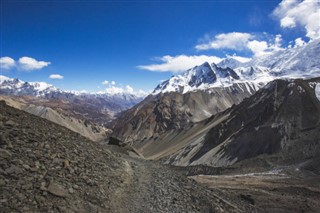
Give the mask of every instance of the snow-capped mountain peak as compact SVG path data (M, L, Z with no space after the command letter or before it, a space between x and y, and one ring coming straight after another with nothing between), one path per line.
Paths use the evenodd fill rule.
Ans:
M52 85L51 85L44 82L25 82L21 80L14 78L9 78L5 76L0 76L0 89L2 94L21 95L39 96L43 96L52 92L55 92L59 90Z
M94 97L109 98L119 100L129 101L134 102L142 100L145 96L149 95L147 93L143 93L143 91L139 91L135 94L127 92L112 93L104 92L93 93L89 93L85 91L67 91L61 90L57 88L52 85L45 82L26 82L15 78L11 78L1 75L0 76L0 94L19 96L33 96L50 98L67 99L74 97Z
M225 68L230 67L228 68L234 69L241 66L242 64L243 63L233 58L229 57L225 59L218 63L217 66L222 67L220 68Z
M234 80L240 79L236 72L229 68L223 68L219 67L215 64L210 64L206 62L201 65L190 69L169 79L169 80L163 82L157 86L153 93L154 95L159 93L174 92L186 93L187 92L199 89L206 89L211 87L218 86L230 85Z
M182 73L174 76L158 85L152 94L155 95L159 93L176 92L185 93L190 91L207 89L217 87L227 87L234 83L244 83L265 84L277 78L303 78L320 77L320 62L319 58L320 52L320 39L316 39L305 45L275 52L269 55L255 58L248 62L243 63L233 58L229 57L217 64L210 64L207 62L199 66L197 66Z

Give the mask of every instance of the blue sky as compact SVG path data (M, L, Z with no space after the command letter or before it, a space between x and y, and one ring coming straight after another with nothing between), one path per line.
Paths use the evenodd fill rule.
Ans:
M147 91L151 90L162 80L168 78L174 73L208 59L211 63L218 61L225 57L235 55L250 58L285 48L290 44L295 45L294 40L299 39L298 43L317 37L319 32L317 27L310 28L310 23L297 15L293 10L305 2L294 0L285 2L268 0L262 1L235 1L102 1L65 1L61 0L49 1L29 1L1 0L1 73L6 76L19 78L26 81L45 81L63 89L73 90L102 91L109 87L127 89L133 88L135 92L139 89ZM306 10L312 10L319 7L319 1L313 1L312 6L310 2ZM101 83L108 80L108 84ZM15 60L10 62L9 58Z

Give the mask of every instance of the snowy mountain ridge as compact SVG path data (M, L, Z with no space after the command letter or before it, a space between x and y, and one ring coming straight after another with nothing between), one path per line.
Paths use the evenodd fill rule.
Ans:
M46 96L66 95L83 96L89 96L104 97L121 99L125 100L138 99L144 98L143 94L137 94L137 95L125 92L121 93L115 93L113 94L106 92L89 93L84 91L68 90L62 90L57 88L52 85L45 82L26 82L16 78L10 78L6 76L0 75L0 94L17 95L17 96L26 95L39 97Z
M255 58L247 62L243 63L233 58L228 58L217 64L209 64L208 62L190 69L184 72L174 76L158 85L152 93L154 95L161 93L176 92L184 93L197 90L204 90L216 87L227 87L235 83L252 83L260 87L273 80L281 78L284 79L307 78L317 77L320 76L320 39L316 39L302 46L278 51L271 54Z

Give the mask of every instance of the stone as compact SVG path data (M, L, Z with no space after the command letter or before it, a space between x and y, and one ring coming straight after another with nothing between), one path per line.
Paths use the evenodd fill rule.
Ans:
M48 187L47 191L52 194L59 197L65 197L67 196L67 192L63 186L59 184L52 182L51 182Z
M64 168L68 168L70 165L70 164L69 160L64 160L64 163L63 161Z
M31 169L30 168L30 166L26 164L23 164L23 167L27 170Z
M41 182L40 187L41 190L46 191L47 190L46 186L46 182Z
M7 159L11 157L12 155L10 152L4 149L0 149L0 159Z
M6 126L10 126L13 127L17 125L14 121L10 120L5 123Z
M4 179L0 179L0 186L2 186L6 185L6 183Z
M1 134L0 137L0 145L7 145L7 140L3 134Z
M10 175L11 174L21 174L22 173L22 169L17 166L13 165L12 166L6 169L5 172Z
M40 162L39 161L35 161L35 167L39 169L40 167Z
M68 190L70 194L73 194L74 193L74 189L73 188L69 188Z

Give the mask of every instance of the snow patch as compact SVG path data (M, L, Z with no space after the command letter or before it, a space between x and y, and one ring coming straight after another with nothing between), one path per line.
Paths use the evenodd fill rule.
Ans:
M300 94L305 92L305 90L300 86L298 86L297 89Z
M318 100L320 101L320 83L317 83L315 87L315 94Z

